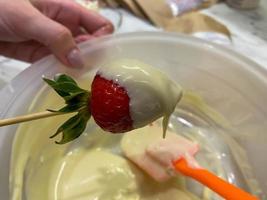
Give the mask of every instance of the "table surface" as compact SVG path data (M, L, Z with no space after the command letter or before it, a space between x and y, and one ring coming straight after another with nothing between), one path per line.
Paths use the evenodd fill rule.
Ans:
M258 9L246 11L238 10L229 7L223 3L214 6L202 11L204 13L213 17L227 26L231 33L232 37L232 43L225 45L229 45L240 53L248 57L267 69L267 0L262 0L261 5ZM157 29L148 23L137 18L122 9L113 10L107 9L109 10L101 10L102 14L107 17L118 27L115 34L118 33L140 31L157 31ZM0 56L0 88L2 87L18 74L29 66L30 64L3 57ZM120 26L117 25L119 22Z

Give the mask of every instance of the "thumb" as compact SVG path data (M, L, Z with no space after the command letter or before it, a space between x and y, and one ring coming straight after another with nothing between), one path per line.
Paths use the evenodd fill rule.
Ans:
M60 61L66 65L76 67L83 67L84 63L80 52L69 29L45 16L33 7L34 11L34 15L30 18L30 22L28 22L24 29L26 34L28 38L36 40L49 48L52 52Z

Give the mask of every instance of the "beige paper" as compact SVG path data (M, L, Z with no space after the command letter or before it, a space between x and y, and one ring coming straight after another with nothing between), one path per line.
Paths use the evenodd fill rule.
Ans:
M201 4L200 9L207 8L219 2L217 1L219 0L206 0Z
M173 18L171 10L165 0L135 0L135 2L139 5L142 10L146 15L151 22L155 25L159 27L163 27L167 25L170 18L171 20L172 16Z
M191 34L197 32L214 32L221 33L231 38L231 34L227 27L213 18L198 12L191 12L183 15L179 17L170 19L168 23L164 28L165 30L173 32L178 32L187 34Z
M147 19L145 15L146 14L142 12L142 10L137 3L133 0L118 0L118 1L122 6L123 7L128 10L132 12L132 13L138 17L145 19Z
M112 8L116 8L120 6L117 0L102 0L103 2L107 4L107 6L108 6Z

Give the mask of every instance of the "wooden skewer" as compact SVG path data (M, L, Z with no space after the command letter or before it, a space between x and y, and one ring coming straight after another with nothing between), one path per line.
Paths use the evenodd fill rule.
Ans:
M36 113L20 116L16 117L7 119L4 119L0 120L0 127L10 125L24 122L31 121L39 119L46 118L50 117L65 114L69 114L67 113L61 113L55 112L45 111L43 112Z

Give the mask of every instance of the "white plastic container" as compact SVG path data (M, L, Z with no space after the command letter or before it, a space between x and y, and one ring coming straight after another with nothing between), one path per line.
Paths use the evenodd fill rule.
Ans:
M94 66L99 62L104 60L124 57L139 59L161 69L185 88L197 92L205 101L209 106L215 109L227 119L235 131L226 132L230 137L236 141L244 148L254 175L258 182L263 192L258 193L263 200L267 187L267 158L264 153L267 152L267 124L266 120L267 112L267 71L250 60L229 49L191 37L168 33L133 33L101 38L93 41L84 43L80 46L83 54L87 61L87 68L81 70L65 68L51 56L44 59L34 64L19 75L7 86L0 91L0 117L5 118L25 114L32 100L36 94L44 84L41 78L42 75L50 77L59 72L73 75L77 78L85 73L95 70ZM18 125L0 128L0 189L1 199L9 199L8 194L8 186L9 166L12 143L12 141ZM241 169L236 169L236 173L231 174L238 183L240 179L241 186L247 182L242 179L247 176L245 167ZM214 135L222 128L214 124ZM234 155L240 155L233 152L232 159L238 162ZM258 192L249 187L254 194Z

